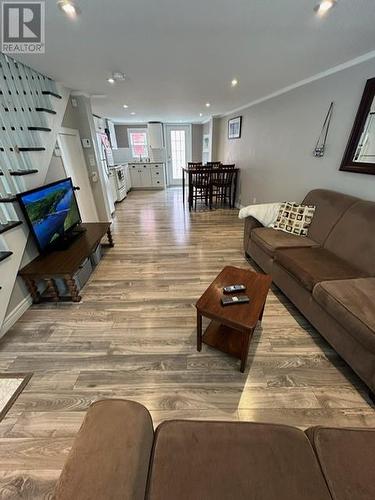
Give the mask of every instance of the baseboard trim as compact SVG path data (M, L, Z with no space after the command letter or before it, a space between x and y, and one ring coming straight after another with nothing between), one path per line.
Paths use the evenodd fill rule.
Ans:
M32 300L31 295L28 295L7 315L0 330L0 338L4 336L5 334L16 322L27 310L32 304Z

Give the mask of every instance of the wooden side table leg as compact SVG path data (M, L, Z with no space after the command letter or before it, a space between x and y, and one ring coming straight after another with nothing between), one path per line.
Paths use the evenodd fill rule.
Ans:
M78 291L75 280L74 279L72 276L66 276L65 279L67 285L71 295L73 303L74 302L79 302L81 301L81 297L78 293Z
M241 363L240 370L242 374L245 370L248 355L250 340L253 334L253 330L250 330L243 334L243 342L241 358Z
M39 303L40 301L40 294L34 280L29 278L24 278L24 280L30 293L32 297L33 303Z
M114 247L114 243L113 238L111 231L110 227L109 229L108 227L107 234L108 243L110 247Z
M202 348L202 317L199 311L197 311L197 351L199 351L200 352Z

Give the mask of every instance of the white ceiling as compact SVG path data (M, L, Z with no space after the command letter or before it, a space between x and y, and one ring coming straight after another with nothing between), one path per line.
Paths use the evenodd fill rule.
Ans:
M141 122L150 120L200 122L212 115L224 113L375 49L375 0L339 0L336 6L322 19L316 16L313 10L317 0L76 0L83 13L74 22L57 9L55 0L46 0L46 53L42 55L24 55L17 58L75 90L91 94L105 94L105 98L93 98L93 111L117 122ZM127 74L127 81L111 86L106 80L114 70ZM231 89L230 82L236 76L240 85ZM204 104L208 101L212 104L208 111ZM125 103L130 107L126 110L121 106Z

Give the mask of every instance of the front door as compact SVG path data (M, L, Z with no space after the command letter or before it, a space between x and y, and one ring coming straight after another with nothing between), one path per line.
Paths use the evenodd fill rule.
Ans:
M191 125L166 125L165 132L166 130L167 165L168 185L179 185L182 181L182 167L186 166L189 161L191 161Z

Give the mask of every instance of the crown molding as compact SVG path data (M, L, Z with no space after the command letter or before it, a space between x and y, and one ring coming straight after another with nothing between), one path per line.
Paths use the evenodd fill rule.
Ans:
M222 117L228 116L266 101L291 91L302 86L321 79L346 69L375 58L375 50L374 50L336 66L290 85L270 94L224 113L219 116Z

